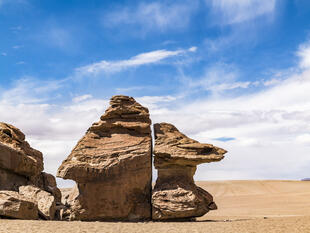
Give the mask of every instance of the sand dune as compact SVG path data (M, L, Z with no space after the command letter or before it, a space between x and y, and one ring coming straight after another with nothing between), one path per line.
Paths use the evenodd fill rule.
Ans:
M229 232L233 233L252 232L262 232L266 233L273 232L306 232L310 232L310 181L208 181L206 182L197 182L197 184L212 193L218 206L218 210L209 213L202 217L197 219L197 222L168 222L164 223L160 222L134 223L90 222L72 222L40 221L8 220L0 220L0 232L40 232L44 233L51 232L115 232L168 232L172 233L195 232Z
M310 215L310 181L282 181L272 180L264 181L257 180L253 181L223 181L197 182L198 185L207 190L213 195L218 206L218 211L213 211L203 217L203 218L207 218L211 216L237 216L260 217L267 216L265 217L276 216L299 216Z

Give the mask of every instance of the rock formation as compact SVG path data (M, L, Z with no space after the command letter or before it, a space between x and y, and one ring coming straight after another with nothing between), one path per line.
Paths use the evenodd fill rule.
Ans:
M226 151L213 145L200 143L182 134L171 124L163 123L154 125L155 137L154 164L158 171L158 176L155 186L152 192L152 142L149 113L148 109L139 104L131 97L119 95L111 98L109 107L101 117L99 122L93 124L58 169L57 176L66 179L74 180L77 184L73 189L66 189L63 195L57 187L55 177L50 174L44 172L43 156L41 152L32 148L25 139L25 135L18 129L11 125L0 122L0 217L24 219L67 220L103 221L118 220L128 221L149 220L189 219L203 215L209 211L217 208L210 193L195 185L193 178L198 164L219 161L223 159Z
M67 195L66 204L68 208L63 215L71 220L123 220L130 221L151 219L151 181L152 167L151 163L152 159L151 153L152 149L152 144L149 114L148 109L142 106L131 97L125 96L113 96L110 101L110 106L101 118L99 122L93 124L87 131L84 137L79 141L66 160L64 160L58 171L57 176L66 179L71 179L77 182L77 186Z
M214 202L211 194L199 187L195 185L193 178L198 164L219 161L224 158L225 150L214 146L210 144L204 144L189 138L178 131L176 127L168 123L154 124L155 143L154 154L154 164L156 169L158 169L158 177L152 195L152 218L155 220L180 219L187 219L201 216L209 211L218 208Z
M0 199L0 216L25 219L38 219L38 212L43 219L54 219L56 202L59 205L61 200L61 195L60 191L57 187L55 177L49 174L43 172L43 156L41 152L32 148L26 140L25 142L25 136L20 130L13 126L5 123L0 123L0 188L1 192Z

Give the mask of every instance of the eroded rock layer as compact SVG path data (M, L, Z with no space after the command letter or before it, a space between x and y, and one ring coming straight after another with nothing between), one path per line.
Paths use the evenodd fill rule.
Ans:
M25 135L17 128L9 124L3 123L0 122L0 153L5 155L1 157L2 161L0 166L5 169L13 171L15 173L29 177L32 176L39 175L43 170L43 156L41 152L32 148L26 140L25 142ZM4 148L5 146L10 147L11 150Z
M101 118L99 122L95 123L89 128L84 137L80 140L66 160L62 164L58 170L57 176L66 179L71 179L77 182L77 187L68 194L67 205L69 207L65 214L69 219L74 220L142 220L151 218L151 176L152 172L151 163L151 154L152 146L149 114L148 109L142 106L131 97L125 96L113 96L110 101L110 106Z
M155 220L182 219L187 219L201 216L209 211L217 208L210 193L195 185L193 178L198 164L219 161L224 158L225 150L214 146L210 144L204 144L189 138L177 130L176 126L166 123L154 124L155 143L154 154L155 155L154 162L155 168L158 169L158 177L152 195L152 218Z
M37 219L39 214L41 218L50 220L54 219L55 215L56 203L60 204L61 198L61 194L56 185L55 177L50 174L42 172L43 170L43 156L41 152L32 148L25 139L25 135L18 129L12 125L0 122L0 200L0 216L12 218L29 219Z

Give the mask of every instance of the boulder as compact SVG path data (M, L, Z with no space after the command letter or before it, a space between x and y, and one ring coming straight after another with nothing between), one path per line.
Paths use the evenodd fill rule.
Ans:
M38 219L38 206L33 200L29 199L22 195L14 191L0 191L0 216L18 219L34 220Z
M183 134L173 125L166 123L154 124L155 143L154 154L154 164L156 169L158 169L158 177L152 195L152 218L155 220L182 219L189 219L201 216L209 211L217 208L210 193L195 185L193 177L195 173L197 164L220 161L224 158L225 150L214 146L210 144L205 144L189 138Z
M56 203L60 204L61 202L61 192L59 188L57 186L55 177L51 174L44 172L43 171L40 175L31 180L32 184L49 193L52 194L55 198Z
M55 216L56 206L56 204L54 196L47 192L37 187L30 185L26 186L20 186L19 189L19 194L20 194L29 199L33 200L34 203L37 203L40 217L47 220L53 220Z
M56 203L61 203L61 192L59 188L57 186L56 180L54 176L53 175L48 173L42 172L41 174L43 178L43 182L44 184L43 189L48 192L52 194L55 198Z
M148 109L136 102L134 98L126 96L113 96L110 101L110 106L101 117L99 122L93 124L87 131L84 137L79 141L66 160L64 160L58 170L57 176L66 179L71 179L77 182L77 187L69 196L67 201L70 203L70 214L69 219L74 220L125 220L130 221L151 219L151 187L152 165L152 144L149 113Z

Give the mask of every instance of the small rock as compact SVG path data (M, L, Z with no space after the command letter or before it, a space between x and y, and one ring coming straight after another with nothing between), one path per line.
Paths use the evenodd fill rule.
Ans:
M29 185L27 186L23 186L19 187L19 194L20 194L30 199L39 204L38 205L39 215L44 219L49 220L53 220L55 216L56 207L55 198L49 193L34 186Z
M34 220L38 219L38 207L34 200L29 199L22 195L14 191L0 191L0 216L1 216L18 219Z

